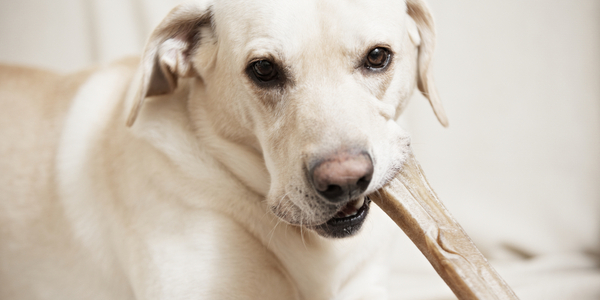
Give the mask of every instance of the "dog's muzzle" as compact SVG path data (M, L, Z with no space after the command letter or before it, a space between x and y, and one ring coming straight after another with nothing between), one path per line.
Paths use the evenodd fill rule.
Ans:
M333 217L326 222L312 228L318 233L323 236L337 238L341 238L353 235L360 229L366 218L369 209L370 199L362 194L367 190L371 181L374 169L371 157L369 154L363 151L341 151L327 157L317 162L310 170L310 178L317 193L324 199L331 204L341 205Z

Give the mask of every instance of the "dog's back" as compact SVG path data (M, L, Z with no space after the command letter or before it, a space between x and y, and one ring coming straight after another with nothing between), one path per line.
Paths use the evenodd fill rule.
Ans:
M72 99L78 88L89 75L89 71L65 76L46 71L13 66L0 66L0 260L0 299L13 299L23 297L38 297L39 289L29 284L36 281L50 285L54 281L46 270L51 268L66 269L58 255L54 261L45 260L49 255L64 250L69 242L65 237L68 231L57 196L55 170L55 159L62 127ZM61 276L58 271L55 279Z
M24 205L34 209L36 205L28 202L41 198L47 198L51 192L52 167L61 128L71 100L77 88L87 77L87 73L63 76L46 71L13 66L0 66L0 135L3 139L0 143L0 187L0 202L3 207L8 208L12 205Z

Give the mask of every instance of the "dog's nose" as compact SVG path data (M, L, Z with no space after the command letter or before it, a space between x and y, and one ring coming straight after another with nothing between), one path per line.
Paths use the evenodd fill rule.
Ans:
M368 153L362 152L358 153L346 152L339 152L317 162L310 172L313 183L315 188L320 195L332 202L339 202L357 197L366 190L372 178L373 172L373 165L371 157Z

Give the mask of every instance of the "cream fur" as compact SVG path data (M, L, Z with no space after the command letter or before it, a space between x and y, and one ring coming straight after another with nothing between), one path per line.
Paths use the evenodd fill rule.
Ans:
M397 293L386 280L397 227L374 205L360 233L345 239L325 239L308 228L328 220L336 212L321 201L302 172L312 159L347 147L363 147L372 154L376 171L366 195L383 186L402 164L409 137L395 122L417 84L428 96L442 124L446 119L428 73L434 35L429 13L421 0L407 2L394 1L340 3L313 1L197 1L175 8L151 36L141 61L129 59L66 77L17 67L0 67L0 131L5 142L0 147L0 299L384 299ZM291 84L279 92L259 90L244 72L250 60L267 56L285 64ZM394 60L385 74L367 74L360 69L360 61L370 48L384 45L394 50Z

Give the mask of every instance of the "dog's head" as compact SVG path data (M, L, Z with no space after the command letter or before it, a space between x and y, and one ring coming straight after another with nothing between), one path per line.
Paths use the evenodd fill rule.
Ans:
M128 121L129 126L133 123L145 98L175 93L179 79L185 78L190 84L188 108L199 133L208 127L214 134L261 156L270 178L266 196L269 209L285 222L310 228L326 237L347 237L358 231L367 214L369 202L367 195L377 190L391 179L403 165L410 140L408 136L395 122L416 86L428 98L440 122L446 126L447 120L433 84L430 67L435 37L432 18L422 0L302 1L234 1L207 1L179 6L172 11L153 33L147 45L142 62L142 81L139 96Z

